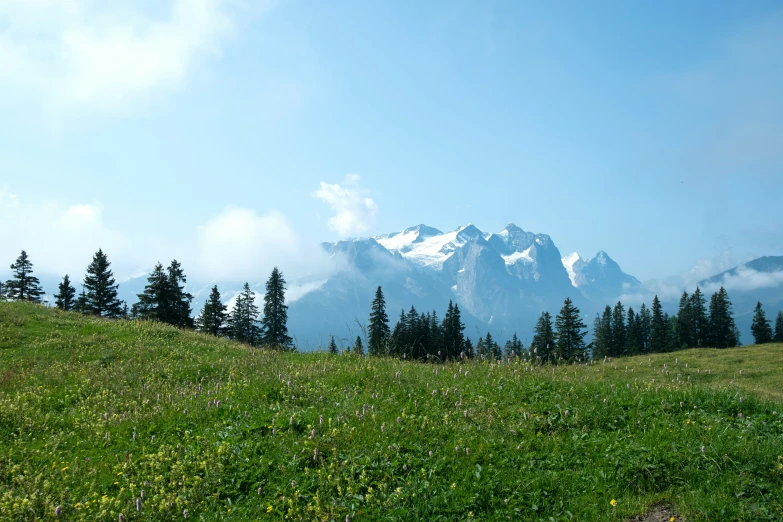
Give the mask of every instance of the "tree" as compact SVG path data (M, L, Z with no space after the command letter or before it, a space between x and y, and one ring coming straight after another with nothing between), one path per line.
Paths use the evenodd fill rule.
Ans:
M555 342L555 336L552 323L551 315L547 312L543 312L538 320L534 329L534 336L531 345L531 357L535 357L541 363L554 363L554 359L553 355Z
M689 348L695 346L694 337L694 328L695 324L693 310L693 302L688 293L684 291L680 299L677 317L678 342L679 348Z
M783 343L783 311L779 311L776 318L775 325L775 331L773 339L774 343Z
M265 286L264 303L262 325L262 340L263 344L280 348L285 350L290 348L292 344L292 339L288 336L287 323L287 311L288 307L285 303L285 295L286 283L281 272L275 266Z
M632 307L629 306L627 313L626 332L626 355L637 355L641 353L639 340L638 327L638 322L637 317Z
M339 354L337 346L335 342L334 336L331 336L331 338L330 342L328 346L328 352L331 354L335 355Z
M600 359L611 355L612 337L611 320L612 322L612 308L607 304L602 315L596 314L593 327L593 340L591 352L592 359Z
M612 314L611 327L611 345L610 356L615 357L626 354L626 336L625 313L624 307L620 301L618 301L615 306Z
M652 305L652 313L650 329L649 344L649 353L659 353L663 352L667 349L668 341L668 325L664 318L660 301L655 294Z
M152 272L148 275L147 284L141 294L137 294L138 301L132 307L132 313L134 317L153 321L166 322L172 315L171 311L170 288L168 276L164 270L162 265L159 261L155 266Z
M641 353L649 353L649 342L652 318L651 313L644 303L640 306L640 311L637 317L639 324L638 326L639 342Z
M473 344L470 338L466 336L463 350L465 354L465 357L469 359L473 359L475 356L475 352Z
M443 342L447 357L453 359L458 358L464 347L464 338L463 333L465 328L461 320L459 307L450 300L447 309L441 329L443 333Z
M773 338L773 332L770 323L767 319L764 311L760 302L757 302L754 312L751 328L751 332L754 338L755 344L763 344L772 342Z
M691 305L690 312L692 315L692 346L697 347L704 347L708 346L708 334L710 327L705 298L698 285L691 297Z
M355 354L360 356L364 356L364 353L363 344L360 336L357 336L352 350Z
M711 298L709 309L710 314L709 316L708 343L715 348L723 348L736 347L739 343L739 337L732 313L732 304L725 289L721 287L718 292L714 293Z
M246 282L241 293L237 297L233 309L230 313L227 320L227 329L230 338L242 342L255 346L259 345L262 339L261 330L258 325L258 317L259 313L258 308L255 304L255 295Z
M6 281L4 290L5 298L13 300L40 302L44 292L37 277L33 276L33 265L26 252L22 250L20 255L14 263L10 265L12 272L12 278Z
M115 282L107 256L99 249L87 269L87 274L84 279L83 286L85 290L84 301L80 304L80 308L83 313L100 316L116 318L122 315L123 304L117 297L118 286Z
M586 333L586 327L580 316L580 312L578 308L574 306L570 298L566 298L564 304L555 320L556 340L556 348L559 356L569 362L584 359L586 350L584 339Z
M200 315L196 321L196 327L199 331L216 336L223 335L225 328L227 307L222 303L220 293L216 284L212 289L209 297L205 303Z
M55 298L55 304L57 308L67 311L73 310L75 303L75 289L70 282L69 276L66 274L63 279L63 280L58 286L58 292Z
M187 279L180 263L176 259L171 261L167 271L167 288L166 297L168 302L167 313L163 320L168 323L183 328L191 328L195 325L192 316L191 303L193 299L193 295L185 291L185 286Z
M371 311L369 319L368 332L369 336L368 341L368 355L373 356L377 356L385 354L388 350L387 346L391 332L389 327L385 301L381 286L378 286L373 300L371 306Z
M503 354L504 357L518 357L522 356L523 348L523 344L518 338L515 331L511 339L505 343Z
M390 355L400 358L407 353L406 349L408 345L407 338L407 320L406 315L403 309L391 335L389 346Z
M6 298L6 297L5 293L6 289L3 282L1 280L0 283L0 301L4 301Z

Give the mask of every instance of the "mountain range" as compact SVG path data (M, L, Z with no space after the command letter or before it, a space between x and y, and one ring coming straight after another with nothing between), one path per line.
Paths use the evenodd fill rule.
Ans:
M348 346L357 335L363 335L375 290L379 285L383 288L392 327L402 310L407 312L412 305L420 312L436 311L441 319L450 299L459 305L468 336L475 340L489 331L502 343L515 332L526 343L532 339L533 325L544 310L556 315L567 296L579 307L586 324L590 327L595 314L620 300L637 309L642 301L650 306L655 290L627 273L602 249L586 260L574 252L563 256L549 235L525 231L512 223L498 233L486 232L471 224L446 232L421 224L396 233L320 244L323 251L334 259L336 268L326 279L289 281L289 331L301 351L324 348L333 334L339 345ZM729 291L743 343L751 343L750 323L756 300L762 301L770 319L783 307L783 260L783 256L759 258L697 283L708 295L722 285ZM241 288L240 282L188 280L188 291L194 294L194 314L200 310L213 284L217 284L226 302L230 304ZM146 274L139 273L120 282L120 297L131 304L146 285ZM660 295L666 312L676 313L679 294ZM263 295L264 281L250 284L260 301ZM56 288L56 283L41 279L46 288Z

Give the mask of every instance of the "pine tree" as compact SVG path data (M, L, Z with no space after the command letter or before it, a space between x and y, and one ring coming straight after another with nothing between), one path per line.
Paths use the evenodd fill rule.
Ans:
M357 336L352 350L353 353L360 356L364 356L364 352L362 340L360 336Z
M555 348L555 337L550 312L543 312L538 320L534 329L534 336L531 345L531 357L535 357L541 364L550 363L554 363L553 353Z
M335 342L334 336L331 336L331 338L330 342L328 346L328 352L333 355L337 355L339 353L338 350L337 346Z
M698 285L691 297L691 305L690 312L692 315L692 337L691 339L693 347L704 347L708 346L708 335L710 327L705 298Z
M754 338L756 344L763 344L772 342L773 336L773 332L770 323L766 318L766 315L759 300L755 308L751 328L751 332Z
M450 300L447 309L442 326L443 338L443 342L448 359L457 359L463 349L464 341L463 332L465 328L461 320L459 307Z
M638 323L637 317L632 307L629 306L627 313L626 330L626 343L627 349L626 351L627 355L637 355L641 353L639 342L639 336L637 328Z
M597 315L594 324L594 340L591 352L592 359L601 359L605 357L611 356L612 352L612 309L608 304L604 310L602 316Z
M681 295L677 317L678 337L678 348L689 348L695 346L694 337L694 329L695 323L693 311L693 303L686 291Z
M0 283L0 301L2 301L6 300L6 289L3 282L1 280Z
M288 336L287 323L287 311L288 307L285 303L285 281L282 274L275 266L265 286L264 304L262 324L262 342L266 345L280 348L286 350L290 348L292 344L292 339Z
M618 357L626 354L626 336L625 313L624 307L620 301L618 301L615 306L612 314L611 329L612 341L610 355L612 357Z
M391 334L388 322L388 318L385 301L381 286L378 286L373 300L371 306L368 329L368 355L373 356L385 355L388 351L388 341Z
M84 302L80 304L81 311L86 314L116 318L122 315L123 304L117 297L118 286L115 282L107 256L99 249L87 269L87 273L82 284L85 290Z
M20 255L14 263L10 265L12 272L12 278L6 281L4 290L5 298L13 300L41 302L41 297L44 293L41 287L38 278L32 275L33 271L33 265L26 252L22 250Z
M398 321L395 326L391 336L389 344L390 346L390 355L401 358L407 353L408 340L407 342L407 319L404 310L402 310Z
M162 265L159 261L155 266L152 272L148 275L147 284L141 294L137 294L138 301L132 305L132 315L137 318L162 322L167 322L172 315L171 310L170 287L168 277Z
M652 318L651 313L644 303L640 306L640 311L638 315L639 323L638 328L639 342L641 353L650 353L649 346L649 342Z
M224 333L226 320L227 316L226 312L227 308L222 302L220 293L216 284L212 289L209 297L205 303L201 313L196 321L196 327L198 331L216 336L220 336Z
M710 300L709 315L708 343L715 348L723 348L736 347L739 343L738 331L735 324L732 312L732 304L725 289L721 287L718 292L714 293Z
M191 328L195 325L192 316L191 303L193 299L193 295L185 291L185 286L187 279L180 263L176 259L171 261L167 271L167 280L168 286L166 296L168 301L167 306L167 315L163 317L164 322L183 328Z
M773 339L773 342L778 343L783 343L783 311L779 311L776 318L775 325L775 331Z
M668 325L663 317L662 307L657 295L655 294L652 305L652 313L650 329L649 344L649 353L663 353L667 348L668 344Z
M471 359L475 358L475 350L472 342L469 337L465 337L464 349L465 357L469 359Z
M66 273L63 280L58 286L58 293L55 297L55 303L57 308L68 311L73 310L75 303L75 288L71 285L69 277Z
M258 346L262 340L261 330L258 325L258 320L259 310L255 303L255 295L246 281L243 287L243 291L237 297L233 309L230 313L227 320L227 329L230 338L254 346Z
M586 327L580 316L580 312L578 308L574 306L570 298L566 298L564 304L555 320L556 340L556 348L559 356L568 362L584 359L586 350L584 339L586 333Z

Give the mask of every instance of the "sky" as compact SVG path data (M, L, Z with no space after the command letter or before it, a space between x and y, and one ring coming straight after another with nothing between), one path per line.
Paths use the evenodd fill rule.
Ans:
M294 276L322 271L318 242L393 232L421 223L447 231L469 223L495 233L511 222L529 231L549 234L563 255L577 250L585 259L604 249L627 272L642 280L705 277L761 255L783 255L783 9L778 2L563 2L147 0L0 0L0 261L9 265L24 248L40 273L82 274L94 251L103 247L119 277L177 257L187 272L206 278L264 279L273 265Z

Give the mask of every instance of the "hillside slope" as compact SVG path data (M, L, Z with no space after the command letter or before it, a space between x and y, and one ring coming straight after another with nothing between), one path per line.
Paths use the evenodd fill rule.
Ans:
M186 517L210 520L456 520L626 520L658 502L671 503L686 520L779 520L783 514L783 424L780 413L783 346L774 345L722 351L704 350L618 360L586 366L530 367L513 360L508 364L469 363L437 366L343 355L274 353L155 324L99 320L20 303L0 303L0 520L54 519L59 506L61 520L143 520L174 520Z

